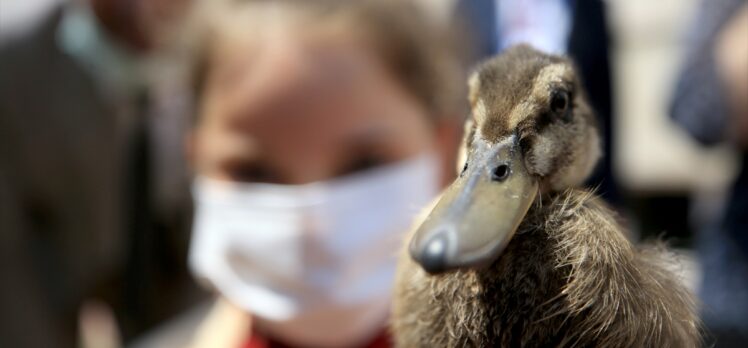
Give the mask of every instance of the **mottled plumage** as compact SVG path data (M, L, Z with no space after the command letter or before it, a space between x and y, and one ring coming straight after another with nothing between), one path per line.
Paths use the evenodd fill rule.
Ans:
M589 191L576 188L589 174L598 156L594 117L587 105L570 63L559 57L545 55L526 46L518 46L479 67L470 80L472 113L464 143L468 168L477 154L472 147L482 141L493 145L513 134L517 135L527 172L539 183L539 192L508 243L487 265L461 266L429 274L404 250L401 256L397 277L392 327L398 347L697 347L701 342L693 297L674 276L663 267L671 259L660 245L637 250L626 238L612 211ZM553 115L552 97L561 88L571 95L568 114Z

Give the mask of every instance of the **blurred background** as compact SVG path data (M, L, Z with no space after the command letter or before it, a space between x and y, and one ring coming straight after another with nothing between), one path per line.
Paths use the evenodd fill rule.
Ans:
M135 0L90 1L40 0L0 0L0 210L0 309L0 347L84 346L89 347L151 347L184 345L208 310L209 292L199 289L186 267L192 206L184 141L194 103L177 53L158 51L171 40L178 40L180 15L187 12L193 1L152 1L151 5L128 6L124 3L145 3ZM637 241L662 237L678 250L683 266L676 270L704 303L704 318L718 347L745 345L748 328L748 201L743 162L748 137L745 104L748 92L739 80L748 81L748 33L746 1L712 0L580 0L570 6L576 15L592 17L584 25L557 19L573 39L561 53L569 53L577 60L607 136L606 158L593 183L617 210ZM484 3L454 0L421 0L421 10L442 26L456 26L458 16L475 17ZM502 23L468 20L476 60L503 49L495 36ZM91 18L103 18L133 50L119 53L94 28ZM134 11L148 11L142 27L160 33L131 32ZM518 1L534 11L534 5L553 1ZM509 7L497 0L492 8ZM84 14L94 8L95 17Z

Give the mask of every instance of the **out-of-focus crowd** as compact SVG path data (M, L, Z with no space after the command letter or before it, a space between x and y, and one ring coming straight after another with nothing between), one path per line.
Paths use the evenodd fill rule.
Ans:
M718 347L738 347L748 342L748 77L748 3L744 0L686 1L694 9L678 44L677 60L666 64L675 78L661 85L669 119L627 114L639 100L626 93L662 83L620 73L638 57L626 53L622 30L639 15L621 0L452 0L430 1L320 0L55 0L34 20L17 21L18 27L0 23L0 347L116 347L120 345L157 346L262 347L290 345L384 347L394 244L415 213L451 179L465 116L466 72L477 62L518 43L527 43L547 53L568 55L575 63L599 121L604 157L589 182L617 210L638 238L664 237L694 257L694 288L700 297L707 341ZM688 177L719 176L729 183L708 192L686 185L673 189L637 185L636 159L623 161L639 141L657 146L663 139L631 136L633 118L674 130L691 147L719 145L733 153L724 167L712 168L710 157L672 156L686 160L706 158ZM2 0L0 22L11 23L14 9L33 6L31 0ZM354 306L342 306L339 299L309 295L319 290L364 299ZM321 230L336 237L310 239L293 234L301 230ZM367 291L356 290L341 273L365 277ZM280 289L298 306L290 310L284 299L268 295L267 288ZM673 170L655 162L654 170L667 178ZM640 57L636 64L645 67L658 63ZM654 148L636 152L641 158L659 151ZM333 276L311 278L302 269ZM305 305L317 308L313 315L304 312ZM248 227L254 234L233 233Z

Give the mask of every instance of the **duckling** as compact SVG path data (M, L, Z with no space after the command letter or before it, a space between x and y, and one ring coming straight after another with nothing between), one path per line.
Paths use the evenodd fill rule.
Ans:
M700 343L700 331L693 297L664 266L669 254L661 246L637 249L627 239L613 212L590 191L578 188L593 169L600 155L595 119L571 62L563 57L545 54L523 44L481 64L468 80L471 110L462 147L465 154L459 164L459 175L412 234L407 247L401 252L396 279L392 324L396 346L405 347L697 347Z

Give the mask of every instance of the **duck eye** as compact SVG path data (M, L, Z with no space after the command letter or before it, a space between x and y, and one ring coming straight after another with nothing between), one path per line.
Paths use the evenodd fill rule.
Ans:
M567 92L563 91L558 91L553 93L551 100L551 111L558 114L563 113L568 108L569 100L569 96Z
M571 99L569 92L565 91L555 91L552 96L550 106L551 112L556 118L560 118L564 122L569 124L572 120L572 114L570 105Z

